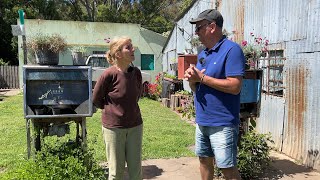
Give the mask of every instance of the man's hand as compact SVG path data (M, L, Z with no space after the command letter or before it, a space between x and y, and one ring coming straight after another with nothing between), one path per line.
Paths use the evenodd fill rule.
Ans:
M201 71L194 66L195 65L190 65L190 67L186 70L184 75L184 79L190 82L190 83L194 83L199 82L201 81L201 77L202 77L205 71L205 69L202 69Z

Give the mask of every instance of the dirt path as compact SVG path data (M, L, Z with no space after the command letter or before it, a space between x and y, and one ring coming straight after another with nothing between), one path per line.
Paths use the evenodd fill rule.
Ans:
M17 95L18 94L22 92L22 90L18 89L0 89L0 97L11 96Z
M142 165L143 173L143 179L171 180L199 180L201 179L199 171L199 163L197 157L181 157L183 158L169 159L151 159L143 161ZM272 179L277 180L302 180L306 179L311 180L320 180L320 173L312 170L296 163L293 159L283 154L273 151L272 150L271 154L272 162L270 167L258 180L268 180ZM126 172L124 180L129 180L128 174ZM106 166L105 162L103 166Z
M152 159L143 161L143 179L171 180L200 180L199 165L198 158L194 157L182 157L184 158L170 159ZM312 180L320 180L320 173L304 167L304 166L296 164L292 159L284 155L277 152L272 152L271 156L273 160L270 167L264 175L258 179L265 180L273 179L286 180L301 180L305 179ZM125 180L129 180L127 173Z

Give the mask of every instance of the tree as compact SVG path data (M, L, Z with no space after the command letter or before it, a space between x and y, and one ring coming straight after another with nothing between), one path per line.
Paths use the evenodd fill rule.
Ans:
M161 33L171 30L174 25L174 21L181 12L191 4L192 0L111 0L18 0L14 1L10 0L1 0L0 7L0 36L2 37L0 40L0 56L4 61L14 65L18 65L17 50L17 37L13 37L11 33L11 25L16 24L18 16L17 10L23 9L26 14L26 18L33 19L60 20L93 21L124 23L134 23L141 24L142 27Z

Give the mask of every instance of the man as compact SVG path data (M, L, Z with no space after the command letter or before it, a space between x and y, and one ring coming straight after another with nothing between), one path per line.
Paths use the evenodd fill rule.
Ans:
M245 59L242 51L239 45L227 39L222 33L223 21L222 15L216 10L212 9L208 9L199 14L197 18L189 22L196 25L195 32L199 37L199 39L206 48L198 56L198 61L196 66L190 66L186 71L184 77L188 81L191 88L195 95L196 121L197 125L196 130L196 148L195 153L199 156L200 164L200 171L202 180L212 180L214 173L214 161L221 170L226 179L240 179L240 175L237 168L237 143L239 128L240 96L240 92L242 84L242 76L244 75Z

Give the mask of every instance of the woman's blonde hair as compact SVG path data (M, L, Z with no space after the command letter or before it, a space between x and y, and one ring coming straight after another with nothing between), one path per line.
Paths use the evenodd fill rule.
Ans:
M131 39L128 37L122 36L124 37L118 37L113 39L110 43L110 48L106 53L106 58L108 62L108 63L112 65L117 64L117 62L116 53L122 49L125 43L130 42L131 42Z

